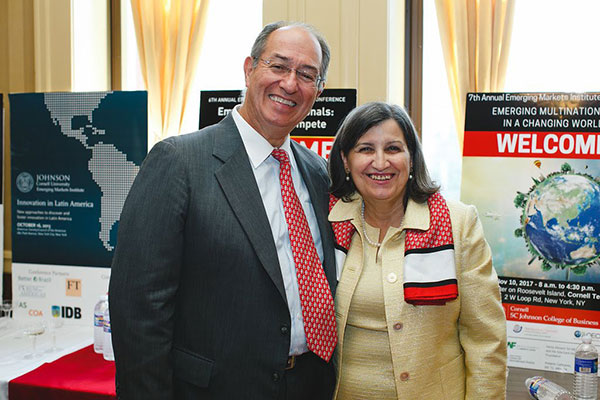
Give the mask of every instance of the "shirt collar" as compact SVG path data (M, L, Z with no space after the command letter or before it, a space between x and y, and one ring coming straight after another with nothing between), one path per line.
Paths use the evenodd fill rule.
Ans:
M422 203L418 203L409 198L401 228L402 229L407 229L428 230L430 222L430 212L427 202ZM355 224L359 223L361 218L360 214L362 198L357 192L351 196L351 202L338 201L331 210L329 214L328 220L332 222L338 222L348 220L354 220Z
M408 229L415 229L424 231L429 229L430 223L430 212L428 204L426 201L422 203L418 203L413 200L409 198L406 209L404 219L402 224L403 228Z
M339 222L349 220L353 220L360 221L360 209L362 200L361 196L356 193L352 195L350 202L345 202L340 198L330 211L328 218L329 222Z
M238 110L241 105L237 105L232 111L232 116L240 134L245 148L251 163L254 169L258 168L271 154L271 153L275 148L241 116ZM279 148L285 150L288 154L292 168L293 169L296 165L293 153L291 147L290 138L288 134L285 141Z

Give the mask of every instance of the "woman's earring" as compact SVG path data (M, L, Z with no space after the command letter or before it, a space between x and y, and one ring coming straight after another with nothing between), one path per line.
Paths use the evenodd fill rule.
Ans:
M350 181L350 176L349 171L346 171L345 181L346 179L346 181Z
M409 175L409 180L412 180L413 178L413 176L411 172Z

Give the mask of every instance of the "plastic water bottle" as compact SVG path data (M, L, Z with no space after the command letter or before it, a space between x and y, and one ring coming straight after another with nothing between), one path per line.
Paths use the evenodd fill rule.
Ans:
M111 330L111 326L109 308L107 307L104 314L104 334L103 351L103 355L104 359L110 361L114 361L114 355L112 343Z
M525 384L531 397L532 398L538 400L573 400L573 398L568 391L559 385L540 376L536 376L525 379Z
M96 304L94 308L94 352L101 354L103 353L104 331L104 313L108 307L108 295L102 295L99 300Z
M598 388L598 351L592 343L591 337L587 336L582 338L582 342L577 348L575 354L573 389L573 393L576 400L596 400Z

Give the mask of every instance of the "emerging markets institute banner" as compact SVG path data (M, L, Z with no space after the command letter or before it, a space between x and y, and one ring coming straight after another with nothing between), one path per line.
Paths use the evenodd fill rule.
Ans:
M53 317L92 326L94 306L100 295L106 293L120 214L125 199L147 151L147 92L91 92L87 93L45 93L13 94L9 96L11 117L12 253L13 263L12 278L14 310L15 317Z
M509 365L514 366L572 373L575 348L583 336L591 336L597 347L600 342L600 93L469 93L467 99L463 161L463 177L461 199L478 207L487 239L492 249L494 265L499 276L503 303L507 319Z
M340 124L345 117L356 105L356 89L325 89L316 101L307 117L297 125L291 133L291 138L323 157L328 158L333 142L334 137ZM242 102L242 91L238 90L201 91L200 112L200 129L218 122L231 112L234 107Z

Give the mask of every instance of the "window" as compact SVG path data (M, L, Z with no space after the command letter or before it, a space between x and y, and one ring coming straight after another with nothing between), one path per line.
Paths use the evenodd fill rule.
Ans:
M241 89L245 88L243 65L245 57L249 55L254 40L262 28L262 0L214 0L209 2L208 16L198 68L196 80L193 84L186 114L184 120L182 132L190 132L198 129L200 90L226 90ZM123 90L144 90L137 53L137 48L130 1L123 1L124 8L123 13L125 22L123 50L124 66Z
M516 2L515 15L508 67L504 91L509 92L561 92L571 92L600 91L600 75L597 70L600 60L596 39L598 34L598 15L600 15L600 2L581 0L573 0L568 3L560 0L530 0Z
M434 1L423 1L423 89L422 122L422 138L424 155L431 176L441 187L442 192L448 199L459 199L460 193L461 171L461 157L459 149L451 98L448 86L444 59L439 34L435 5Z
M107 48L108 35L107 30L107 8L105 2L72 2L72 79L72 91L103 91L109 87L108 54L97 50Z

